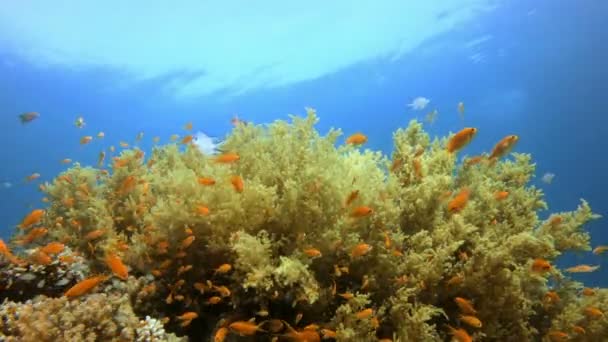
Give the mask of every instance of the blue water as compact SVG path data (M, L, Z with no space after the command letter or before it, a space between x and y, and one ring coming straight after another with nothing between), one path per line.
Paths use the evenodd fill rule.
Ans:
M515 151L531 153L537 166L537 178L532 182L545 192L550 209L540 214L545 218L550 212L574 210L582 198L588 200L595 212L608 217L606 175L608 142L603 134L608 126L608 33L604 22L608 15L608 2L595 0L548 1L501 1L496 9L480 15L472 21L426 40L420 46L396 59L387 56L368 59L310 80L273 87L252 89L237 95L215 93L184 101L171 96L163 86L173 78L158 77L144 82L123 83L124 73L105 67L69 69L52 65L41 67L20 58L13 45L0 45L0 59L12 62L0 65L0 166L0 182L9 181L14 186L0 189L0 221L2 238L8 237L14 226L31 208L39 205L41 196L35 184L25 184L22 178L34 172L42 173L41 180L50 180L65 168L58 162L65 157L87 165L94 165L100 150L123 140L132 143L139 131L146 134L140 146L149 152L152 136L161 136L164 143L188 121L209 135L221 137L230 130L230 119L236 112L243 119L261 123L287 118L288 113L304 115L304 106L316 107L321 120L318 127L323 132L332 127L341 127L347 134L361 130L369 136L368 147L390 153L392 132L417 117L422 120L428 111L437 107L439 115L434 125L424 124L432 135L442 135L459 130L463 125L478 127L479 133L465 153L472 155L487 151L505 134L519 134L520 140ZM589 252L561 257L559 266L569 266L581 263L601 264L599 272L574 276L592 286L608 286L608 261ZM592 246L608 243L608 220L602 219L585 226L592 234ZM432 99L426 110L417 113L405 105L418 95ZM28 125L20 125L16 115L27 111L39 111L42 117ZM100 130L106 133L106 139L82 147L78 142L83 135L96 135ZM461 100L467 105L464 122L457 116L456 105ZM541 183L540 178L545 171L557 174L551 185ZM72 123L78 115L83 115L88 125L80 131ZM173 77L191 77L187 72ZM487 40L474 42L481 37L492 37ZM343 38L357 40L356 35Z

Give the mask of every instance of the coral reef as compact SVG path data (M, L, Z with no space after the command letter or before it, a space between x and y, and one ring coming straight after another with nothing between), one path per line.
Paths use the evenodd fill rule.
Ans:
M305 118L294 116L291 123L279 120L267 126L239 122L223 144L219 154L206 155L189 140L156 147L147 159L140 149L126 149L112 159L111 170L75 165L41 188L49 201L42 218L21 225L14 240L40 254L44 245L58 240L86 261L86 273L64 286L62 292L78 281L102 274L72 300L52 291L34 291L43 297L3 303L4 335L24 338L166 340L165 330L196 340L215 338L270 340L406 341L481 340L519 341L530 340L564 340L597 341L608 336L608 290L585 288L550 263L567 251L590 251L589 235L582 227L596 216L584 200L576 210L539 218L539 211L547 208L541 191L528 183L536 170L529 154L515 153L505 156L511 147L499 142L491 155L459 159L461 145L451 136L432 140L416 120L393 134L394 148L391 158L362 147L366 139L350 139L339 145L340 129L320 135L314 127L319 118L309 107ZM5 251L6 267L23 267L9 251ZM49 270L57 267L57 256L42 267ZM40 259L27 257L22 262L40 265ZM42 224L49 231L28 234ZM469 130L468 142L477 130Z

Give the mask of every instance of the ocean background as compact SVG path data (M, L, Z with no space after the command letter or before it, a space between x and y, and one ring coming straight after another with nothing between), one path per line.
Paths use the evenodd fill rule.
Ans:
M183 125L192 121L195 130L220 138L230 132L232 116L259 124L287 118L289 113L304 116L307 105L316 109L321 119L318 128L324 133L331 127L341 127L346 136L360 130L370 138L365 147L391 153L393 132L417 117L433 136L443 136L467 126L478 127L479 133L461 155L474 155L490 150L503 135L516 134L521 138L514 151L532 153L538 172L532 183L544 191L550 209L539 213L543 219L553 212L574 210L584 197L595 212L606 217L585 226L592 233L592 247L608 243L608 140L605 134L608 126L608 2L602 0L466 1L433 1L433 5L403 5L404 1L337 1L328 6L324 1L307 1L305 6L267 0L249 8L245 1L207 2L186 1L177 6L145 1L120 2L107 0L97 7L74 1L3 1L0 7L0 186L0 203L0 236L6 240L25 214L42 204L38 183L50 180L67 167L59 162L66 157L85 165L96 165L99 152L122 141L133 143L138 132L146 134L138 146L150 153L155 135L165 144L173 133L184 135ZM587 253L564 255L557 264L562 268L583 263L602 265L597 272L572 276L591 286L608 286L608 258ZM413 111L407 104L420 95L431 100L423 111ZM40 118L23 126L16 116L29 110L41 113ZM78 143L82 136L95 134L105 131L105 138L84 146ZM437 108L439 114L434 125L423 122L427 113ZM544 184L540 178L546 171L556 175L552 184ZM73 125L77 116L83 116L87 125L80 130ZM37 171L41 179L26 184L23 178ZM466 104L464 120L456 112L459 100Z

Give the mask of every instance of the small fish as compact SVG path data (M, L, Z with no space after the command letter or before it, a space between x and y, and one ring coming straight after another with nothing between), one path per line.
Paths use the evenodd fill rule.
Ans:
M346 140L346 144L354 145L356 146L361 145L367 142L368 139L364 134L360 133L355 133L347 138Z
M144 136L144 132L139 132L136 136L135 140L138 142L142 140Z
M38 173L32 173L32 174L26 177L26 181L28 181L29 182L37 179L40 178L41 175Z
M192 122L189 122L185 124L183 128L185 130L189 131L193 129L193 125Z
M78 128L82 128L86 126L86 124L84 118L81 116L75 120L74 125Z
M127 280L128 278L128 270L127 266L123 263L119 256L118 256L114 254L107 254L105 260L106 264L114 274L115 275L119 278L123 280Z
M185 327L189 325L194 319L198 318L198 314L195 312L191 312L186 312L185 313L181 315L176 317L178 320L183 321L179 324L183 327Z
M13 184L11 182L5 181L0 184L1 187L6 189L11 188Z
M600 255L608 251L608 245L600 245L602 246L598 246L593 249L592 253L596 255Z
M459 115L461 119L464 119L465 107L464 103L463 102L459 102L457 106L457 108Z
M159 136L155 136L154 138L153 136L153 143L158 144L160 142L160 138Z
M447 208L450 213L454 213L462 211L465 207L468 202L470 196L470 192L469 188L465 187L448 202Z
M477 129L472 127L466 127L452 136L448 141L447 146L447 150L450 154L458 151L463 148L470 143L473 138L477 133Z
M368 308L358 312L355 314L356 318L361 319L365 319L370 318L373 314L374 313L372 308Z
M229 264L226 263L221 265L215 269L214 274L221 273L219 274L224 274L229 272L232 270L232 266Z
M22 221L19 226L19 228L24 229L28 228L33 225L38 224L42 219L45 213L45 210L41 209L36 209L32 211L22 220Z
M351 212L350 216L356 218L364 217L373 214L373 209L367 206L360 206L355 208L351 211Z
M64 164L68 164L72 163L72 159L66 158L60 161L62 162L60 163Z
M317 258L322 256L322 252L315 248L308 248L303 250L304 254L311 258Z
M541 258L536 258L538 259L534 259L533 264L532 262L531 270L535 272L543 273L551 270L552 267L550 263L546 260Z
M236 191L240 193L243 192L244 188L244 183L242 177L241 177L237 175L232 175L230 181L232 185L235 190Z
M472 342L474 338L472 338L467 331L462 328L455 328L450 325L448 325L448 329L450 330L450 335L452 335L452 339L453 341L464 342Z
M119 144L122 148L128 148L129 146L129 144L128 143L124 141L120 141Z
M170 136L170 141L174 142L178 140L179 139L179 135L178 134L174 134Z
M213 185L216 183L215 179L214 179L210 177L199 177L197 180L197 181L200 185L204 185L209 186Z
M186 237L181 243L180 247L182 250L187 248L192 244L195 239L195 236L193 235L189 235L191 236Z
M101 151L98 157L98 164L97 162L98 167L102 167L105 160L106 154L104 151Z
M64 296L71 298L80 296L88 292L101 283L108 279L108 276L104 275L94 276L83 280L73 286L64 293Z
M586 288L583 288L582 293L585 296L594 296L596 293L597 292L593 289L588 287L584 287Z
M584 312L587 317L591 319L596 319L600 318L604 316L604 314L599 308L591 306L584 308Z
M97 138L102 139L105 137L105 133L101 131L97 134Z
M209 208L205 206L201 205L197 205L197 206L195 209L195 213L205 216L209 214L210 212Z
M31 122L39 117L41 115L37 112L28 112L18 115L19 118L22 124L25 124Z
M430 103L430 99L428 99L424 97L417 97L413 99L411 103L406 106L408 106L414 110L422 110Z
M578 325L574 325L571 330L577 334L581 335L585 335L586 334L586 330L582 327Z
M355 258L363 256L369 253L373 248L372 246L366 243L360 243L351 249L351 257Z
M496 200L500 201L505 199L509 196L509 192L507 191L498 191L494 193L494 196Z
M569 338L568 334L562 331L554 330L553 331L549 331L546 336L550 338L548 339L553 342L567 341Z
M235 114L231 119L230 121L233 126L236 126L240 124L245 124L243 125L249 124L249 122L241 119Z
M541 178L542 182L546 183L547 184L551 184L556 174L548 172L544 174L543 175Z
M239 160L240 158L239 154L228 152L230 153L227 153L221 154L214 158L215 163L228 164L233 163Z
M353 203L352 202L356 200L359 194L359 190L353 190L348 196L345 201L345 202L344 206L348 206Z
M516 135L508 135L499 141L494 147L488 159L492 161L495 161L499 159L509 153L518 141L519 137Z
M462 313L470 315L474 315L477 313L471 301L461 297L456 297L455 296L454 301L457 305Z
M83 145L90 143L93 139L93 137L91 136L85 136L80 139L80 144Z
M53 255L54 254L58 254L62 252L65 248L64 244L57 242L51 242L46 245L40 248L40 251L44 252L44 253Z
M482 322L476 317L472 315L465 315L461 314L460 316L459 314L459 320L464 323L472 327L479 328L483 327L482 326Z
M425 118L425 121L431 125L433 125L436 120L436 119L438 115L438 111L439 110L435 109L433 111L428 113Z
M263 322L258 325L256 325L254 321L237 321L232 323L228 327L232 332L241 336L252 336L259 332L267 332L260 328L265 323Z
M567 268L566 267L565 271L571 273L586 273L593 272L601 267L598 265L593 266L585 264L581 264L573 267Z

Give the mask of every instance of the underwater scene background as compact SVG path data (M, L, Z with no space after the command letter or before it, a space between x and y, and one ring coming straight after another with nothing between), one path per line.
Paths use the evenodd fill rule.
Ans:
M608 341L608 262L608 222L606 141L608 77L607 1L509 1L467 0L412 4L388 1L286 3L266 0L252 6L240 1L163 3L106 1L101 5L64 1L3 2L0 6L0 146L0 231L2 320L0 334L5 340L148 340L305 341L445 340L514 341Z

